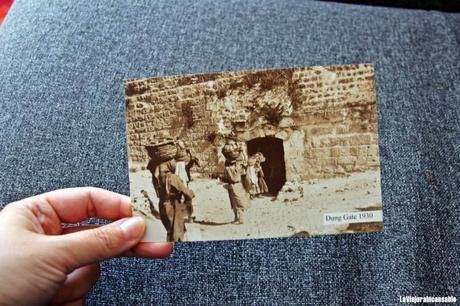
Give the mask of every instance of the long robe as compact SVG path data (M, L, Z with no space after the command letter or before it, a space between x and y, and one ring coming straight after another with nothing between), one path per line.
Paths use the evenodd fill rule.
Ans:
M259 185L258 183L258 179L255 166L253 165L249 165L247 169L246 174L248 182L247 190L251 196L254 196L260 193Z
M231 206L234 211L242 210L249 207L249 201L248 194L245 189L243 185L241 180L242 172L241 165L237 163L229 164L225 169L225 173L226 179L228 183L228 189Z
M259 164L259 166L256 166L256 170L258 178L258 185L260 194L263 194L268 192L269 191L264 177L264 173L262 168Z

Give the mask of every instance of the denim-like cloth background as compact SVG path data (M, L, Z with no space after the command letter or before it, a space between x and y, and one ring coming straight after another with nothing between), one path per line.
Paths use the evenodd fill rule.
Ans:
M88 303L96 305L179 304L397 304L401 295L455 295L460 299L459 224L459 193L460 15L439 12L381 8L331 3L296 1L138 1L17 0L0 31L0 201L3 205L11 201L57 188L92 185L128 194L127 150L125 140L123 80L128 78L261 68L358 63L375 63L380 137L381 165L385 228L383 233L263 240L176 244L174 254L168 260L114 259L103 263L102 278L89 297Z

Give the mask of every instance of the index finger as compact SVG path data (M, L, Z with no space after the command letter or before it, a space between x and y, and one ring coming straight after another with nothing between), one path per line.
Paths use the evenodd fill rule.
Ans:
M103 189L91 187L81 187L77 188L72 188L56 190L36 196L37 199L45 202L51 206L61 221L61 222L72 223L80 222L88 219L92 217L96 217L109 220L117 220L123 218L132 216L131 206L129 197Z

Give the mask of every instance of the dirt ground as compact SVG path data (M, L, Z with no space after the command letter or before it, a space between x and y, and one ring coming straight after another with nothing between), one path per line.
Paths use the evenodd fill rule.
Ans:
M235 215L231 209L228 194L223 183L214 179L194 178L189 185L196 195L193 201L195 222L187 225L187 241L240 239L318 235L327 234L378 231L383 229L383 222L334 225L323 225L323 213L382 210L381 201L380 176L378 171L352 174L348 177L319 180L312 183L302 182L303 195L297 191L281 193L277 198L266 196L251 200L251 206L245 211L243 224L232 224ZM149 231L156 236L155 241L165 241L166 232L157 216L151 216L148 202L140 191L145 189L158 212L158 200L152 185L150 173L145 171L130 172L130 181L132 193L137 208L142 214L149 215Z

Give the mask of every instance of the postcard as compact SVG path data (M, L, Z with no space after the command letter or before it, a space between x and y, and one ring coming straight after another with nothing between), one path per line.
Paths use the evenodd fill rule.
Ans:
M332 234L383 231L377 110L373 64L354 64L318 67L291 68L157 77L125 81L125 109L127 133L130 191L135 214L146 217L148 227L144 241L196 241L296 237Z

